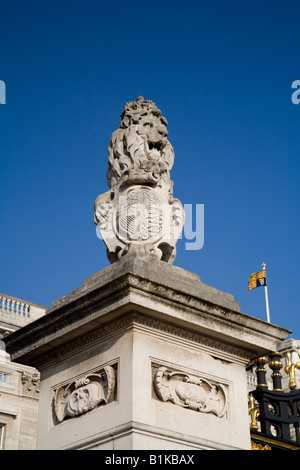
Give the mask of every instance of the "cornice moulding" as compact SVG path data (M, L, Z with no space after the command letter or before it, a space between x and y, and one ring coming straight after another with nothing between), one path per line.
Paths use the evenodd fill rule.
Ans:
M35 364L38 356L49 355L52 351L83 336L93 334L97 330L110 328L110 323L118 320L132 312L137 312L144 317L150 318L157 322L155 328L159 330L167 324L174 328L181 328L207 338L211 337L218 343L224 343L247 351L255 356L273 349L277 343L289 335L290 331L239 312L239 304L233 300L233 296L203 284L195 274L156 260L147 263L143 260L129 259L115 263L85 280L81 287L54 302L46 315L5 338L6 350L11 355L11 359L23 363ZM253 333L257 336L256 345L253 344Z

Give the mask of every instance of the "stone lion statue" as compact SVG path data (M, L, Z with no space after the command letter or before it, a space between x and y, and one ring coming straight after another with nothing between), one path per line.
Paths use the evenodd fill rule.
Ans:
M121 115L122 120L118 129L112 134L108 148L108 160L107 183L111 188L120 183L128 185L137 184L147 184L158 185L161 179L170 186L170 191L172 191L172 186L169 173L173 165L174 159L174 150L167 138L168 133L167 128L167 120L161 114L161 112L152 101L146 100L142 97L138 97L136 102L130 102L126 104Z
M137 100L126 104L121 115L121 122L119 127L111 136L108 148L108 161L107 182L110 190L98 196L94 206L94 222L97 226L99 235L105 242L107 249L107 256L111 263L115 262L128 253L134 256L145 257L154 256L169 263L174 261L176 253L176 243L181 233L184 221L184 211L182 205L178 199L173 198L173 184L170 178L170 173L174 160L174 149L168 140L167 121L153 102L140 96Z

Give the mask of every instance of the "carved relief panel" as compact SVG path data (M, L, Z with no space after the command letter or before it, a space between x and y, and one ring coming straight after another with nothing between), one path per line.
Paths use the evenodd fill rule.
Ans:
M197 411L203 413L211 413L220 418L226 417L228 405L226 385L208 380L206 378L197 376L178 370L172 370L166 367L157 367L154 375L153 384L156 397L163 402L170 402L175 405Z
M83 377L75 379L68 383L55 389L54 392L53 408L56 424L68 419L76 417L86 413L96 408L110 403L115 400L116 386L116 367L110 366L106 366L97 371L89 373Z
M20 377L23 389L23 393L24 395L33 397L38 398L39 396L40 378L39 373L30 373L23 371Z

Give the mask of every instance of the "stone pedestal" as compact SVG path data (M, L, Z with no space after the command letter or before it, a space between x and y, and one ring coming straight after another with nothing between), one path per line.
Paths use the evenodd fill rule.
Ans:
M37 448L44 449L156 450L217 449L250 449L250 439L246 375L245 366L253 358L274 351L278 342L286 338L289 331L241 313L238 304L232 296L202 283L197 275L153 258L143 259L125 257L84 281L81 287L55 302L45 316L6 338L6 347L11 359L37 368L41 373L41 380Z

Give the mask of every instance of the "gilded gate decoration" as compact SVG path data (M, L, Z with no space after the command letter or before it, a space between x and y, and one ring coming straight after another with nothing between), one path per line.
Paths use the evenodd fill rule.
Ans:
M291 354L287 352L287 363L284 369L289 378L289 385L290 391L284 391L282 387L282 375L280 371L283 367L282 359L283 355L277 351L267 356L257 358L252 361L256 366L257 384L256 389L251 392L249 398L249 414L251 418L251 423L250 428L251 434L252 448L256 450L264 449L271 450L275 449L286 450L300 450L300 390L296 389L295 372L300 369L300 362L291 363ZM265 368L267 364L273 372L271 376L272 380L273 389L269 389L266 377L267 372Z

